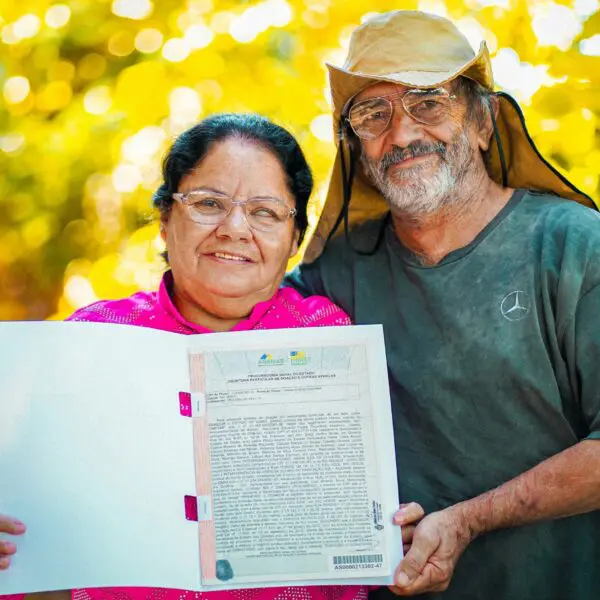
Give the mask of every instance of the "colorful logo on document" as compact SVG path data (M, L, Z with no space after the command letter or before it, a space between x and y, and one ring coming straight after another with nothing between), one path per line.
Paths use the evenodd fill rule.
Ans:
M291 364L297 366L304 365L308 364L308 357L305 352L301 351L290 351L289 355Z
M283 365L286 359L280 358L275 358L272 354L268 353L263 353L260 357L258 362L258 366L274 366Z

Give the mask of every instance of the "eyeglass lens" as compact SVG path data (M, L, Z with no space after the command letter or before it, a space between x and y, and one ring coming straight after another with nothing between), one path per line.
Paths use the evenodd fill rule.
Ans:
M254 198L240 203L244 210L246 218L250 227L262 230L272 229L287 220L292 213L288 207L275 199L263 198ZM205 224L218 224L224 221L231 211L234 205L238 203L229 198L199 193L190 193L188 204L195 220Z
M351 107L348 115L351 127L360 138L367 140L375 139L386 130L393 116L394 105L390 97L373 97L357 103ZM423 124L434 125L441 123L448 114L450 109L451 101L449 94L428 94L407 92L397 97L407 113L415 120Z

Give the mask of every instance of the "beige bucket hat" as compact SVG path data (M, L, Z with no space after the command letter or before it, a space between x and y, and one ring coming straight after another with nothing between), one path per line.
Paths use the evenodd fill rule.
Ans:
M327 63L333 107L333 119L338 148L325 204L318 225L305 254L304 261L311 262L321 253L328 238L337 231L344 214L344 181L348 182L345 170L354 167L348 165L348 143L342 134L342 119L351 99L364 89L376 82L385 81L417 88L433 88L461 76L471 78L492 92L494 86L490 58L486 45L483 41L476 55L469 43L452 22L444 18L423 12L399 10L378 15L368 20L353 32L347 59L342 68ZM506 186L549 192L595 208L593 200L575 187L545 160L537 150L527 131L522 111L515 100L506 93L498 93L499 103L495 140L490 149L489 175L497 182ZM351 182L351 202L347 199L348 227L379 217L388 212L389 208L381 196L370 184L356 164L357 175Z

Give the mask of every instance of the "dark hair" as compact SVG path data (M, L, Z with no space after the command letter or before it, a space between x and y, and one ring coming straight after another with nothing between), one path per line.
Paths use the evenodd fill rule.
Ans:
M179 135L173 144L163 162L162 171L164 181L153 195L153 203L163 217L170 212L173 202L172 194L176 192L183 177L194 169L210 150L213 144L233 138L257 143L273 153L279 161L285 173L290 192L295 198L297 212L295 217L296 227L299 232L299 243L301 243L308 225L307 206L313 187L313 180L310 168L296 139L287 130L264 117L255 114L221 113L210 116Z

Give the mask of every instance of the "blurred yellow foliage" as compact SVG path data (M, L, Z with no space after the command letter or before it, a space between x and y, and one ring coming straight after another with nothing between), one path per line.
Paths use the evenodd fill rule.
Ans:
M484 38L492 52L497 85L515 95L524 107L531 132L541 152L583 190L598 199L600 164L600 17L597 0L425 0L400 2L363 0L71 0L29 0L24 3L0 0L0 211L0 319L61 318L94 299L119 297L156 286L162 271L161 244L149 200L160 179L160 160L174 137L202 117L218 111L255 111L289 128L298 137L313 168L317 185L310 216L314 224L322 200L334 151L324 62L342 63L352 29L374 10L422 9L452 18L475 46Z

